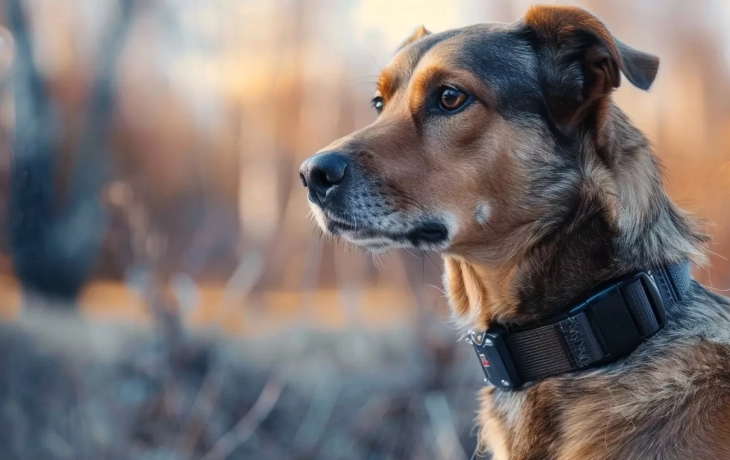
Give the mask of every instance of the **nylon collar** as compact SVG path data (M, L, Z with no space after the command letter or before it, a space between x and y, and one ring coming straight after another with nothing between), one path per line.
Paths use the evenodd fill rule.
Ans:
M604 365L628 355L663 328L665 323L665 310L685 298L691 282L691 267L688 260L637 273L614 280L576 305L567 309L565 313L548 321L512 330L494 327L479 333L471 332L466 340L473 345L486 376L485 380L499 388L518 389L525 383L537 381L565 373Z

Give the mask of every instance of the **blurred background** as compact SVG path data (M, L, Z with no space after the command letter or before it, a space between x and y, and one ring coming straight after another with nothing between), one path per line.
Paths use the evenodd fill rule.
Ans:
M480 22L513 22L534 2L523 0L269 0L1 0L0 6L0 121L0 455L3 459L98 458L319 459L468 459L474 450L473 418L482 377L469 348L449 324L446 303L440 286L441 260L437 255L397 251L375 258L324 239L309 221L305 190L296 177L301 161L333 140L371 122L376 117L369 104L379 72L402 41L422 23L433 32ZM703 219L713 241L710 268L696 271L695 277L722 294L730 285L730 0L571 1L596 13L619 39L662 58L658 78L648 94L624 84L615 95L619 104L652 141L665 166L668 192L679 204Z

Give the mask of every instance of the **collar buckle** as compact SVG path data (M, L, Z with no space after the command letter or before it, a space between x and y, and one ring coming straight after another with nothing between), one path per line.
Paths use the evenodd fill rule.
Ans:
M513 389L522 385L522 379L520 378L506 345L503 335L507 333L505 329L493 327L486 331L479 333L471 331L467 339L473 346L486 377L486 380L497 387L507 389Z
M612 361L630 353L651 336L663 328L665 320L665 312L664 303L655 283L650 275L642 271L600 291L569 312L569 317L585 312L591 318L594 325L594 329L598 329L603 339L604 358L595 364ZM636 308L637 302L629 303L627 296L629 290L644 296L648 302L647 306L650 311L646 312L645 321L651 321L649 326L637 316L640 311Z
M652 271L650 269L649 271L640 273L639 276L647 294L660 327L661 329L665 325L666 319L666 306L653 275Z

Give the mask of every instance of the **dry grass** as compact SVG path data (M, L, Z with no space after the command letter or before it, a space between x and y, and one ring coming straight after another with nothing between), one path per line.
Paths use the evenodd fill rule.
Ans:
M467 458L476 441L471 435L475 393L481 382L480 372L467 345L455 343L444 331L426 336L408 328L395 333L330 333L299 330L267 339L231 340L182 332L172 341L164 334L89 323L70 313L51 315L47 312L26 314L20 322L0 324L0 440L4 459L161 459L205 458L210 459L404 459Z

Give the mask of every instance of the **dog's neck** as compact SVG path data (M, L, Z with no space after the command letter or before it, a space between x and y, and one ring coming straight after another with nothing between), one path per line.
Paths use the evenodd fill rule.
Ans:
M644 136L616 106L610 104L601 123L596 123L579 134L577 143L584 176L574 198L577 204L570 213L556 218L552 225L535 224L513 237L533 243L509 242L516 247L522 247L519 253L496 264L454 256L445 256L445 284L452 307L459 323L469 329L484 329L490 324L525 324L554 316L580 299L599 283L633 272L688 258L696 262L704 262L702 248L706 239L682 211L676 207L665 193L657 160Z

